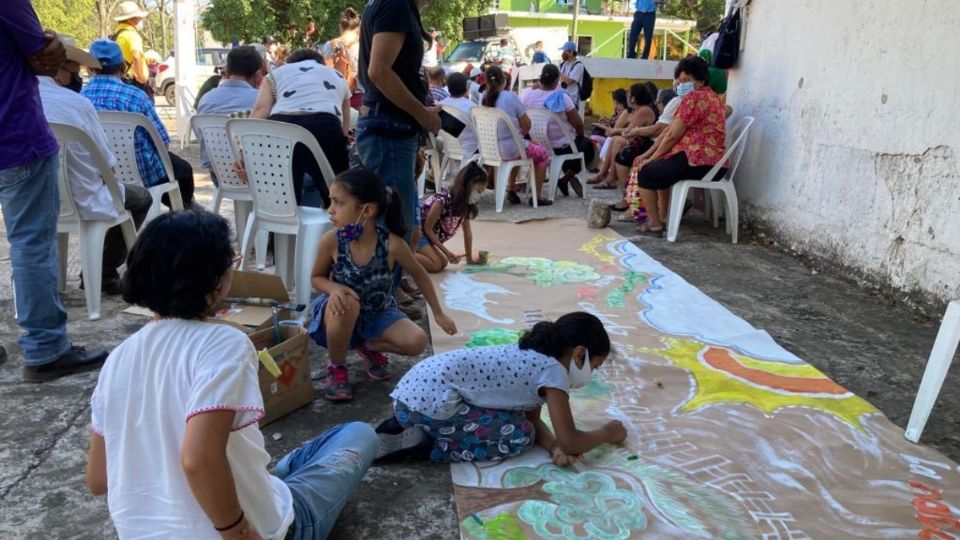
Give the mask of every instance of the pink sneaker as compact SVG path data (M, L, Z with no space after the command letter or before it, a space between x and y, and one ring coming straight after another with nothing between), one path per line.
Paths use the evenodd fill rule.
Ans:
M336 402L341 401L348 401L352 399L352 394L349 383L348 376L348 371L345 365L338 365L330 364L327 366L328 374L327 383L323 389L323 397L328 400Z
M390 379L392 376L389 371L388 366L388 358L383 353L370 350L365 344L361 344L356 351L357 356L367 363L368 367L367 372L369 378L379 381Z

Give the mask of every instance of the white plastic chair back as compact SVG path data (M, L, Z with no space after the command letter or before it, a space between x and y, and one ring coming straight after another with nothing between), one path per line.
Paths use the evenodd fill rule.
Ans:
M565 118L561 118L559 114L550 111L542 107L534 107L526 110L527 114L531 121L531 129L529 134L532 140L545 147L552 156L553 154L553 144L549 136L549 127L551 123L556 124L563 132L566 143L572 150L576 150L575 137L568 128L570 127Z
M226 198L241 200L251 200L250 191L248 183L238 177L233 168L233 163L236 161L233 146L228 138L226 128L229 117L218 115L204 115L194 115L191 119L191 131L198 133L199 137L203 141L204 147L211 169L216 176L219 184L219 188Z
M480 155L483 165L498 166L505 161L500 152L498 126L502 121L508 127L516 147L521 152L520 159L525 157L523 141L509 116L503 111L497 108L478 106L471 109L471 115L477 136Z
M242 150L251 194L258 217L298 226L298 208L294 191L293 172L293 152L297 143L303 143L313 155L319 165L324 179L328 186L334 177L332 169L315 137L305 128L292 124L268 120L248 119L232 119L227 122L227 137L234 146L236 155Z
M98 146L88 134L81 129L73 126L50 122L50 126L60 146L60 173L58 179L60 186L61 209L59 219L66 221L79 221L80 217L72 192L71 184L68 180L66 152L69 145L78 145L88 152L92 159L112 197L113 206L119 216L125 213L124 202L116 179L106 157Z
M189 128L191 124L191 117L196 114L194 107L196 100L196 95L190 87L178 84L177 83L176 90L180 97L177 101L177 128L180 140L179 145L181 149L189 146L191 138L192 132Z
M732 129L728 130L727 145L730 164L726 177L732 180L742 158L746 145L745 143L747 134L754 121L754 117L750 116L746 116L737 120Z

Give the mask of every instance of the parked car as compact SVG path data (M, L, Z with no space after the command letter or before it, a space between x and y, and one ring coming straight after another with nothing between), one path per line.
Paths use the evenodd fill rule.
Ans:
M468 64L479 67L484 63L495 59L500 48L500 37L489 37L459 43L446 57L442 65L447 72L462 72ZM523 55L523 51L512 36L502 36L507 37L514 52L516 64L523 64L528 61Z
M226 63L226 59L229 49L225 48L198 48L197 55L194 88L198 89L211 76L221 74ZM163 63L158 66L155 81L155 87L158 94L162 94L169 105L175 105L176 86L175 81L176 63L172 52Z

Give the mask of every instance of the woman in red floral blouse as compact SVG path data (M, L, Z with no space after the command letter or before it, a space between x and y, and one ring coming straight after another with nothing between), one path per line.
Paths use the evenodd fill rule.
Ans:
M658 139L658 143L653 150L635 160L633 167L636 172L640 196L648 214L648 221L638 229L638 233L661 237L665 226L662 216L668 209L659 206L666 201L658 201L658 191L668 190L676 183L682 180L703 178L725 153L725 111L721 98L709 88L709 68L702 58L691 56L680 61L675 72L678 94L683 98L670 126ZM713 179L720 179L726 172L726 167L720 169Z

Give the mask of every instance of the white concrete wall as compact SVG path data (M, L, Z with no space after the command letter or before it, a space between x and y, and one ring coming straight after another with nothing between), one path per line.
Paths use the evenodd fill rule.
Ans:
M960 13L955 0L918 0L907 5L889 0L753 0L748 9L740 68L731 72L728 100L738 115L757 117L736 183L747 220L760 224L797 251L827 259L854 270L880 284L936 303L960 297L960 45Z

